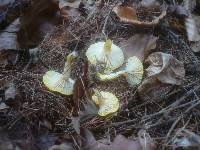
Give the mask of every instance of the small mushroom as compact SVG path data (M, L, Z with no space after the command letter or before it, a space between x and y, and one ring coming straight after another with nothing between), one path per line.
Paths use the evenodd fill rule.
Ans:
M58 92L65 95L71 95L73 92L74 79L73 81L70 77L71 71L71 66L73 62L75 57L76 57L76 53L74 51L67 56L67 60L65 64L63 73L62 74L52 70L46 72L44 76L43 77L43 82L47 88L48 88L52 91Z
M92 95L92 99L96 104L97 106L98 104L99 108L98 114L101 116L106 116L110 114L112 114L118 111L119 107L119 101L117 97L113 94L109 92L100 91L102 92L100 92L96 90L93 91L95 92L93 96Z
M117 45L113 44L111 40L109 40L109 39L104 42L98 42L94 44L91 45L88 49L86 53L87 58L90 63L91 64L95 65L99 63L97 62L103 62L105 66L104 69L104 73L109 73L123 65L124 59L124 55L121 49Z
M120 76L125 76L128 83L132 86L136 85L140 83L143 77L143 66L141 61L135 56L129 58L125 68L124 70L116 72L116 73L107 74L103 74L97 73L97 77L102 81L112 80L115 79Z

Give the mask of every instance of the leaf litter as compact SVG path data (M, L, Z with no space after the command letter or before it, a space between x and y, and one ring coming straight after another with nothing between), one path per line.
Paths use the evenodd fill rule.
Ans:
M176 130L185 126L192 129L195 134L198 134L198 110L199 80L196 74L188 75L184 67L186 65L194 65L198 57L191 50L187 40L166 23L169 18L162 18L165 16L166 8L162 9L161 5L156 1L147 1L143 0L141 3L135 4L135 12L132 4L127 6L121 5L116 1L100 1L98 7L96 3L86 4L91 6L88 8L84 2L77 6L73 5L64 7L75 9L71 13L67 8L63 16L65 20L61 20L60 26L55 27L53 22L53 28L43 30L40 37L31 37L31 31L25 43L20 48L28 48L33 62L27 68L17 66L12 70L3 69L0 75L0 80L4 80L8 83L13 80L15 86L9 87L7 93L11 93L11 99L16 99L16 90L22 91L23 96L18 98L20 101L19 109L13 109L12 104L0 113L2 120L0 124L5 124L2 126L16 132L15 128L24 126L23 131L29 139L37 139L41 143L41 135L45 135L43 141L47 140L52 133L55 134L52 142L47 143L46 149L78 149L87 147L87 142L94 149L99 147L106 150L113 149L150 149L172 148L177 143L171 143L171 137L176 135ZM95 79L90 80L89 73L84 73L80 63L83 60L87 60L85 56L85 50L92 44L98 41L104 41L107 37L111 38L114 42L122 48L127 59L133 56L137 56L143 63L146 72L142 83L138 86L130 87L124 79L120 77L113 81L109 81L102 83ZM65 57L74 50L78 52L79 56L73 65L71 76L76 82L73 92L77 95L69 96L64 96L54 92L48 91L41 82L42 77L45 72L52 69L61 71L65 61ZM99 109L91 100L93 89L115 93L120 103L120 107L117 113L104 117L100 117L97 113ZM46 6L46 0L34 5L33 5L29 15L24 18L31 18L24 22L26 27L31 27L34 16L36 17L33 27L35 27L33 31L38 33L38 29L45 23L49 21L48 18L49 13L55 14L60 11L59 4L54 2L46 7L42 7L38 12L32 11L41 6ZM141 22L150 22L148 28L144 27L142 23L135 26L132 23L121 21L112 12L113 8L121 6L123 8L131 7L131 14L124 12L129 16L136 12L131 19ZM82 137L82 130L90 129L93 133L87 133L90 139L84 143ZM155 6L159 8L159 13L164 16L160 18L156 15L149 21L147 16L158 12L152 12L152 8L156 11ZM183 16L187 18L187 14L183 8L176 7L177 17ZM92 72L95 76L99 69L100 62ZM69 134L68 139L60 140L59 136ZM32 148L38 144L34 140L30 140ZM0 101L6 101L4 93ZM22 138L14 132L15 138ZM3 85L0 85L1 90L5 91ZM144 99L147 94L148 99ZM166 143L163 145L157 143ZM156 22L153 21L155 16ZM141 87L145 87L143 91ZM48 120L46 124L44 120Z

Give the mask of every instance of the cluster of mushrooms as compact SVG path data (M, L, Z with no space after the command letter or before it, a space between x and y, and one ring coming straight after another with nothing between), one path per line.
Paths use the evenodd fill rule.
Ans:
M101 81L106 81L115 79L121 76L125 77L130 86L134 86L140 83L143 77L143 66L141 60L134 56L127 59L125 67L121 68L124 63L124 55L122 49L113 43L111 40L108 39L104 42L98 42L90 46L86 52L86 56L89 62L89 66L94 65L92 66L98 65L99 62L103 63L103 71L96 73L96 77ZM53 91L58 92L65 95L73 95L73 86L75 82L74 80L70 78L71 71L71 67L74 60L77 55L74 51L67 56L66 61L63 72L59 73L55 71L47 71L43 77L43 83L49 90ZM99 106L98 114L101 116L106 116L117 112L120 106L119 103L119 99L112 93L104 91L99 91L94 88L94 94L91 99L95 102L95 104ZM116 71L117 68L120 71Z

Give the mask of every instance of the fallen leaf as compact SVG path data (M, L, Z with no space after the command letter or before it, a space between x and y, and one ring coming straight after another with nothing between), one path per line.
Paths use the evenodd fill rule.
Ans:
M115 137L113 142L109 145L104 142L105 143L99 142L103 140L99 140L97 142L95 138L93 135L89 130L85 129L81 129L82 143L83 146L82 147L83 150L155 150L155 145L153 141L150 137L149 134L144 131L145 130L140 131L138 135L141 136L132 140L134 139L128 139L122 135L118 135Z
M36 64L38 62L39 58L40 49L37 47L35 48L29 49L30 62L34 64Z
M186 18L185 19L185 24L187 35L189 41L200 41L200 34L198 30L198 28L196 24L196 22L194 18L194 15L192 13L193 8L191 8L191 1L189 0L185 0L184 3L184 7L188 10L189 14L190 15Z
M185 75L185 71L183 63L178 60L172 56L172 55L159 52L154 52L156 53L153 53L148 57L146 61L146 62L151 65L146 69L147 73L147 77L156 76L157 76L157 79L163 83L171 84L175 85L179 85L181 84L183 80Z
M55 143L53 144L56 144L48 148L48 150L75 150L74 139L73 140L72 136L65 134L62 136L57 138L56 141L54 138Z
M12 23L4 30L0 33L0 50L6 49L6 50L8 49L15 50L19 49L19 46L17 40L17 32L18 32L20 28L20 24L19 19L17 19Z
M198 28L197 28L195 20L191 14L190 13L189 18L188 16L185 20L185 25L187 33L188 40L191 41L200 41L200 35L198 31Z
M0 102L0 112L1 112L8 109L9 108L11 108L5 104L6 103Z
M72 122L71 123L73 128L74 128L77 134L80 134L80 117L73 117L71 118Z
M198 3L199 0L184 0L183 3L184 7L191 13L195 8Z
M19 56L18 52L20 51L12 50L7 50L3 49L5 50L0 50L0 68L7 68L16 64L18 60Z
M142 83L138 88L138 90L139 94L142 99L162 99L163 96L171 89L171 85L180 85L182 82L185 76L185 71L183 63L178 60L171 55L160 52L156 52L149 55L149 56L146 61L149 65L149 66L146 70L146 74L147 76Z
M21 96L20 91L17 89L16 88L14 84L12 83L11 82L9 86L5 91L5 101L4 101L7 106L8 104L8 106L16 108L20 106Z
M174 149L178 149L176 150L180 149L195 150L199 150L200 146L200 136L195 133L190 131L186 129L183 129L183 131L181 131L173 141Z
M120 19L122 21L126 22L133 21L137 21L137 18L136 9L132 7L126 6L119 6L121 5L114 7L113 10L117 15Z
M154 8L160 6L159 2L156 0L142 0L140 3L142 7L152 8L153 7Z
M90 131L86 129L82 129L81 136L82 134L82 149L85 150L142 150L142 148L139 142L140 141L134 141L127 139L123 136L122 135L118 135L110 145L105 144L98 141L96 141L95 137L93 135Z
M193 52L199 52L200 50L200 42L198 41L199 42L192 43L191 46L190 46Z
M150 21L143 19L140 21L137 14L137 10L141 8L135 8L133 5L133 7L118 5L113 8L113 12L117 15L121 22L129 23L134 25L149 26L155 25L158 24L160 20L164 18L166 15L166 7L167 6L163 5L159 7L160 14L159 16L155 16L152 14L148 16L152 18ZM141 9L144 11L145 11L145 9ZM146 15L145 17L147 17Z
M80 67L79 65L79 69L83 70L82 71L82 73L75 82L73 88L73 100L76 114L78 115L79 111L79 107L80 109L79 105L80 101L87 96L88 90L87 92L88 86L88 64L85 60L85 62L82 62Z
M103 150L143 150L142 146L141 146L139 141L137 140L131 140L126 138L122 135L117 135L119 136L116 136L113 142L110 146L105 145L103 146L104 145L101 146Z
M80 4L82 1L83 0L59 0L59 8L62 9L62 8L67 6L73 8L79 8Z
M120 44L120 46L123 50L125 57L128 58L133 56L137 56L141 60L143 61L149 54L151 51L151 50L156 48L156 42L158 39L159 38L152 35L140 34L136 34L128 39L124 39Z
M75 150L75 148L69 143L63 143L59 145L55 145L48 149L49 150Z
M96 105L95 105L93 101L89 100L88 100L83 104L84 110L82 110L78 113L80 113L80 118L81 122L83 122L88 119L95 116L96 114L97 116L98 110L98 109Z
M1 0L0 3L0 30L3 30L8 26L15 20L23 14L29 7L30 1L19 0L15 1L17 0Z
M82 140L81 148L84 150L97 150L98 148L98 144L95 138L91 132L87 129L85 129L81 128L81 133L80 133Z
M17 34L18 36L18 41L20 45L20 48L28 48L37 47L39 43L43 40L44 36L48 33L50 33L56 29L56 27L55 26L59 24L60 18L59 20L59 15L56 14L59 9L58 6L58 4L56 4L52 1L44 0L40 0L42 1L33 1L32 6L20 19L21 26L22 26Z
M15 0L0 0L0 7L13 3Z
M193 43L192 41L190 46L193 52L199 52L200 50L200 40L198 40L198 36L200 36L200 16L194 15L192 15L194 20L195 20L195 23L197 31L196 32L198 33L194 34L197 36L197 41L196 39Z
M42 135L37 138L36 137L35 145L41 149L42 150L44 150L45 148L45 150L49 148L53 145L54 145L55 141L58 139L57 135L52 134L54 135L48 134L44 134Z
M146 132L146 130L140 130L138 133L138 138L143 150L152 150L156 149L156 146L153 140L150 136L149 133Z
M78 9L69 7L64 7L60 9L60 13L62 17L63 17L66 22L69 20L75 20L79 17L80 17L81 14Z
M170 13L173 15L177 16L181 18L189 17L189 12L184 6L180 5L170 5L168 9L169 10L169 14Z

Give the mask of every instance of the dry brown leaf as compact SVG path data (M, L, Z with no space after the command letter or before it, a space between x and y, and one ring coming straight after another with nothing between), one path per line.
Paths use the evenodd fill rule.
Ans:
M117 135L114 140L109 146L108 143L108 142L101 143L99 139L99 141L96 141L96 140L90 131L86 129L82 129L81 136L83 137L82 139L83 145L82 149L85 150L122 150L153 150L155 149L155 145L153 140L150 137L148 133L147 133L143 130L138 133L139 137L133 140L132 139L128 139L122 135Z
M117 6L113 8L113 10L117 15L120 19L122 21L127 22L131 21L135 21L139 20L137 18L136 9L132 7L126 6Z
M45 0L42 0L38 1L33 1L32 7L30 7L30 8L20 19L21 26L22 26L17 34L18 38L18 41L20 45L20 48L24 48L35 47L43 40L44 36L48 33L50 33L56 29L56 25L58 25L60 21L60 16L59 16L56 14L59 9L58 6L59 5L52 2L54 1Z
M62 8L67 6L68 7L75 8L79 8L80 4L82 1L83 0L59 0L59 8L62 9Z
M163 83L178 85L180 85L181 84L183 80L185 75L185 71L183 63L178 60L172 56L172 55L159 52L155 52L150 55L146 61L146 62L150 64L150 66L146 69L147 73L147 77L155 76L156 75L158 80L162 82Z
M143 61L148 55L151 51L149 51L156 48L156 42L158 39L159 38L152 35L138 34L137 34L127 39L123 40L120 44L120 45L123 50L125 57L128 58L133 56L137 56L141 60Z
M148 57L146 61L149 65L150 66L146 69L147 75L147 76L138 89L139 94L142 99L158 99L158 98L162 99L162 95L168 94L166 93L171 89L171 85L179 85L181 84L183 80L185 75L185 71L183 63L178 60L171 55L160 52L156 52L154 53L153 53Z
M129 23L135 25L151 26L154 25L158 24L160 20L166 16L166 6L160 6L160 15L158 16L153 16L151 15L152 18L155 18L150 21L144 20L141 21L139 19L138 21L137 12L138 7L137 9L133 7L124 6L120 5L118 5L113 8L113 12L117 15L121 22Z

